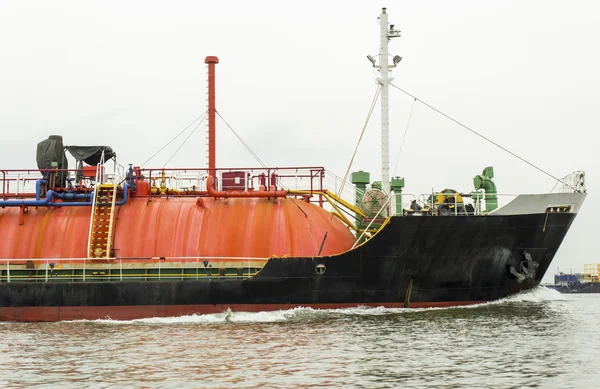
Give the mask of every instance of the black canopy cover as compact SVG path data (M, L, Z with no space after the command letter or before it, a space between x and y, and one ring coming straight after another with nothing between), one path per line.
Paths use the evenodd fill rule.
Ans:
M69 151L72 156L77 160L77 169L82 169L83 162L93 166L99 164L104 151L104 162L116 156L116 154L110 146L64 146L62 136L58 135L51 135L49 138L37 144L36 162L39 170L48 169L47 163L56 162L58 169L68 169L68 163L65 154L65 149ZM68 176L67 172L57 173L55 185L58 187L64 187Z
M105 161L112 158L116 156L116 152L114 152L112 148L108 146L65 146L66 150L78 161L82 161L89 165L96 165L100 163L102 152L104 152L104 159Z

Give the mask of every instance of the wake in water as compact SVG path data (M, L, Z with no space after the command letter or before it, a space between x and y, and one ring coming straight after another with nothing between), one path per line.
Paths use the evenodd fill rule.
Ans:
M485 303L465 306L425 308L395 308L373 307L362 307L321 310L301 307L285 310L262 312L234 312L230 310L216 314L193 315L176 317L139 319L126 321L104 319L91 321L95 323L116 324L213 324L236 323L266 323L311 321L339 315L358 316L372 316L446 310L459 309L475 309L488 306L528 303L541 303L551 301L566 301L567 297L554 290L539 286L533 289L502 299ZM76 322L88 322L86 320Z
M500 300L490 302L485 304L498 304L514 302L535 302L558 301L565 301L569 299L566 296L555 290L547 288L543 286L537 286L537 287Z
M293 309L285 310L257 312L234 312L230 310L221 313L213 314L191 315L175 317L155 318L147 318L123 321L107 319L91 320L78 320L72 322L87 322L117 324L198 324L247 323L270 323L300 320L303 318L314 318L319 312L335 311L333 310L315 310L311 308L298 307Z

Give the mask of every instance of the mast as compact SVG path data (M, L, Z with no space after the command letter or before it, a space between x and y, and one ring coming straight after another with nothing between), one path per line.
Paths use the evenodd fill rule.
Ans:
M388 16L384 7L380 17L380 48L379 52L380 70L381 98L381 175L382 188L386 195L390 196L389 173L389 110L389 76L388 53L388 40L387 36L388 30Z
M381 85L381 179L382 189L389 197L390 193L390 179L389 130L389 83L394 80L390 75L390 69L394 68L401 59L398 55L393 57L393 64L389 65L389 57L388 46L389 40L400 36L400 31L394 29L394 25L388 25L388 15L386 12L386 8L382 8L382 12L379 18L380 22L380 37L379 60L379 65L376 65L376 61L369 55L366 57L372 62L373 66L379 70L380 76L376 81Z
M217 56L207 56L204 63L208 64L208 168L209 168L208 172L210 176L215 176L216 164L216 124L215 91L215 65L219 63Z

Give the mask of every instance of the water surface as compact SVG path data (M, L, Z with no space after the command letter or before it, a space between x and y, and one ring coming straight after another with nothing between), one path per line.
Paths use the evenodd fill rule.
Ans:
M334 310L315 310L303 308L265 313L233 313L124 321L99 320L52 323L0 323L0 387L78 388L85 387L110 388L135 387L190 388L281 388L304 387L361 388L572 388L600 387L600 327L598 323L600 295L564 295L541 287L532 291L497 302L462 308L404 309L365 308Z

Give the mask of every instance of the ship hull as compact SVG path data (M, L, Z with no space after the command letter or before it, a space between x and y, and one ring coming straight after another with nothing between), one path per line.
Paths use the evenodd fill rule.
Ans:
M360 306L409 307L449 306L471 304L499 299L538 285L575 217L574 213L538 213L522 215L459 216L437 217L392 217L387 225L369 241L342 254L318 257L271 258L257 275L243 280L214 277L202 280L95 282L3 282L0 286L0 320L15 321L48 321L86 319L131 319L221 312L227 310L255 311L285 309L294 307L335 308Z

